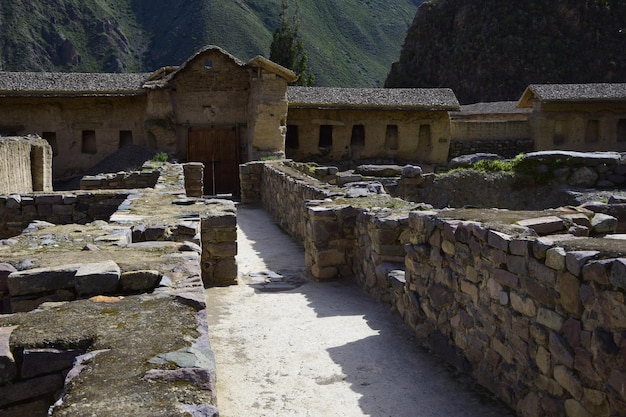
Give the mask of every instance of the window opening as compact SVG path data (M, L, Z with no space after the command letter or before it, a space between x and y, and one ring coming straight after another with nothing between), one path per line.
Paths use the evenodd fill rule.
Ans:
M554 145L562 145L566 142L565 131L565 121L561 120L556 120L554 125L553 142Z
M299 149L299 131L297 125L287 125L286 135L285 142L285 147L291 149Z
M361 147L365 146L365 130L364 125L358 124L360 125L353 125L352 129L351 142L351 146L361 146Z
M134 144L133 143L132 131L128 130L121 130L119 133L119 148L121 148L127 146Z
M387 125L385 139L385 150L398 150L399 148L398 125Z
M599 120L595 119L591 119L593 120L588 120L585 133L585 143L594 143L599 141Z
M82 133L82 141L81 152L88 154L97 154L97 148L96 135L94 130L83 130Z
M621 119L618 121L617 128L617 142L626 142L626 119Z
M318 148L331 148L333 144L333 125L320 125Z
M56 132L43 132L42 134L42 138L48 142L52 149L53 156L57 156L58 154L58 148L56 136Z

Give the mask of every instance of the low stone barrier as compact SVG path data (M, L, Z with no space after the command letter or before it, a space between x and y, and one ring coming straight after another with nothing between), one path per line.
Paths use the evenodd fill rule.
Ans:
M80 179L80 190L125 189L148 188L153 188L159 179L160 171L133 171L131 172L125 172L101 174L93 176L86 176Z
M0 196L0 238L7 238L18 235L34 220L41 220L56 224L69 224L73 223L84 224L97 220L107 220L129 196L128 192L79 192L75 193L50 193Z
M198 162L189 163L183 164L184 180L184 184L187 197L194 197L199 198L203 196L204 186L204 164Z
M216 286L224 286L236 284L238 272L237 263L235 257L237 254L237 221L234 203L220 200L220 210L212 213L210 216L201 219L201 228L202 250L201 261L202 279L205 287Z

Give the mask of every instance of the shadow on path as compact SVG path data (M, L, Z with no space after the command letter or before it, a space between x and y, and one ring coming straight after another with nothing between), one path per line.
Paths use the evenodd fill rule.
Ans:
M419 347L409 330L400 319L350 281L319 282L307 281L302 286L283 292L269 292L255 291L252 296L248 293L236 300L241 305L225 307L229 312L221 320L233 320L237 322L221 324L229 329L225 335L240 343L253 343L255 349L242 347L250 366L258 366L257 372L266 374L255 382L264 386L256 395L265 399L265 404L260 398L254 403L262 409L255 415L298 416L321 415L390 417L487 416L513 416L509 409L479 392L475 383L450 371L446 365ZM241 233L239 262L242 274L248 274L260 268L301 273L305 270L303 248L280 229L261 207L238 206L238 223ZM260 339L271 338L267 351L252 352L258 347L265 348ZM290 392L270 393L267 389L283 389ZM280 385L283 378L289 378L288 385ZM245 328L238 334L237 321ZM249 373L247 378L254 379L254 373ZM252 389L247 388L250 395L255 395Z

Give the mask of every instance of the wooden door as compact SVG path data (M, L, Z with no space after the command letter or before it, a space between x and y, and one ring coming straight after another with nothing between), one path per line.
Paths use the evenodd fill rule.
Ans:
M205 165L204 170L204 195L228 194L239 195L239 144L236 126L212 126L210 127L191 127L188 132L188 161L193 162L201 162Z

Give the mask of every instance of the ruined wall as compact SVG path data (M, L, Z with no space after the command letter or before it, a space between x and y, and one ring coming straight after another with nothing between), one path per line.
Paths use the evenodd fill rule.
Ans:
M619 258L611 251L572 249L566 237L548 236L539 238L504 233L482 223L456 220L433 211L402 213L384 209L358 209L351 205L320 201L291 201L283 206L281 199L320 187L319 183L289 178L288 170L265 167L261 181L272 185L263 202L284 227L304 243L307 266L314 277L323 280L354 274L355 279L365 290L397 311L418 337L418 341L475 378L523 416L610 416L626 414L626 368L624 364L626 302L624 298L626 269L626 258Z
M137 171L117 173L99 174L100 175L82 177L80 181L80 190L98 190L121 189L150 188L154 187L158 180L160 175L159 171Z
M12 134L38 134L50 143L53 153L53 174L55 178L63 177L92 167L125 144L146 145L146 137L144 130L144 115L146 104L146 96L130 97L115 97L77 97L35 98L5 97L0 104L0 114L2 114L2 129Z
M626 374L623 359L623 334L626 305L623 297L626 260L606 258L598 251L566 251L551 239L528 240L500 233L478 223L441 219L434 213L413 212L410 216L411 244L407 245L405 298L410 301L403 315L405 320L428 345L476 377L478 381L512 406L523 416L583 415L606 416L623 414L626 410L624 387Z
M397 158L423 161L433 163L446 163L450 138L450 119L447 111L389 111L360 109L346 110L289 108L288 125L294 129L297 125L298 148L288 147L289 139L286 145L287 157L297 160L336 160L378 158ZM327 147L329 138L324 139L320 137L320 126L332 126L323 129L332 132L331 144ZM358 132L354 133L354 126L362 126L362 135Z
M44 191L48 192L52 190L52 151L47 142L37 137L5 137L0 139L0 194L19 193L26 193L36 191Z
M118 207L127 197L128 193L117 193L105 192L93 193L86 192L82 193L62 194L49 193L0 196L0 238L6 238L18 235L32 222L36 220L46 221L55 224L69 224L73 223L84 224L96 220L108 220Z

